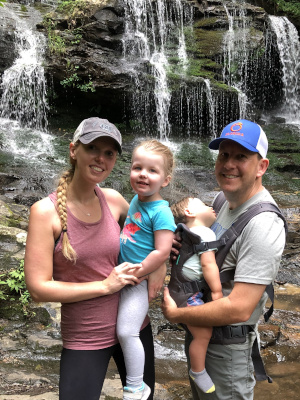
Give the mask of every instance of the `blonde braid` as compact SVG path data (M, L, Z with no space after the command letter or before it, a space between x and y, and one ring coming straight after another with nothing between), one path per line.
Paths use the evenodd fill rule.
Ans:
M76 252L70 244L67 232L67 205L66 207L67 199L67 189L74 175L75 168L74 164L69 170L63 173L59 181L57 189L57 209L58 213L61 223L63 233L62 248L62 252L66 259L76 263L77 256Z

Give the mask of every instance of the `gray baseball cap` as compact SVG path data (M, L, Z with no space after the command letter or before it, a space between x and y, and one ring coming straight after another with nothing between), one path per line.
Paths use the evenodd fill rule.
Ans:
M123 153L122 152L122 138L120 133L116 126L111 123L106 119L102 119L97 117L92 117L82 121L75 131L72 142L74 143L78 141L78 140L84 144L87 144L100 137L110 137L115 140L119 154Z

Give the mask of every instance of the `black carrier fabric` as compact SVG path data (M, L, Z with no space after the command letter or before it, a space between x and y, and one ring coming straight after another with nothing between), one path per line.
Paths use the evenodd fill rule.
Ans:
M183 224L178 224L176 232L180 233L182 240L179 255L176 261L173 261L169 286L170 294L175 301L178 307L185 307L187 303L187 299L197 292L202 291L205 299L209 292L209 288L204 280L200 280L190 281L186 280L182 274L182 268L186 260L198 252L210 249L218 248L216 255L216 262L220 271L220 277L221 283L227 282L234 279L235 269L227 270L222 270L222 265L229 250L237 238L250 220L255 216L263 212L275 212L283 221L287 235L287 224L280 210L275 204L268 202L261 202L253 205L239 217L229 229L223 234L219 240L212 242L201 242L201 238L192 232ZM237 326L227 326L214 328L211 343L216 344L225 344L242 343L246 341L246 334L253 330L253 326L242 325ZM260 356L258 343L256 338L252 351L252 357L255 369L256 379L272 381L266 374L262 360ZM274 289L272 283L266 287L266 291L272 303L270 308L264 315L265 321L267 321L273 312L274 294ZM213 207L217 214L219 212L226 200L223 192L220 192L214 202Z

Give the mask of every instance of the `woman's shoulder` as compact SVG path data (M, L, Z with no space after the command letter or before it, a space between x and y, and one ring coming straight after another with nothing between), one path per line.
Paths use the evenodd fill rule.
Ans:
M50 198L51 197L46 197L34 203L31 207L30 211L31 215L45 217L53 215L54 213L56 214L55 204L53 202Z
M101 192L102 192L105 198L111 212L114 218L120 225L122 227L126 218L129 206L128 202L125 199L120 193L113 189L107 188L101 188Z
M117 191L113 189L109 188L99 188L100 190L103 194L107 201L117 201L124 200L126 201L122 195Z

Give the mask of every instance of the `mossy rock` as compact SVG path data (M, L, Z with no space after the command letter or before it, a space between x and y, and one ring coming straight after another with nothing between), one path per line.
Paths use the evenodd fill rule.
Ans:
M23 308L22 304L19 302L17 297L10 297L10 299L8 300L4 300L0 299L0 318L1 318L13 321L24 321L25 319Z

